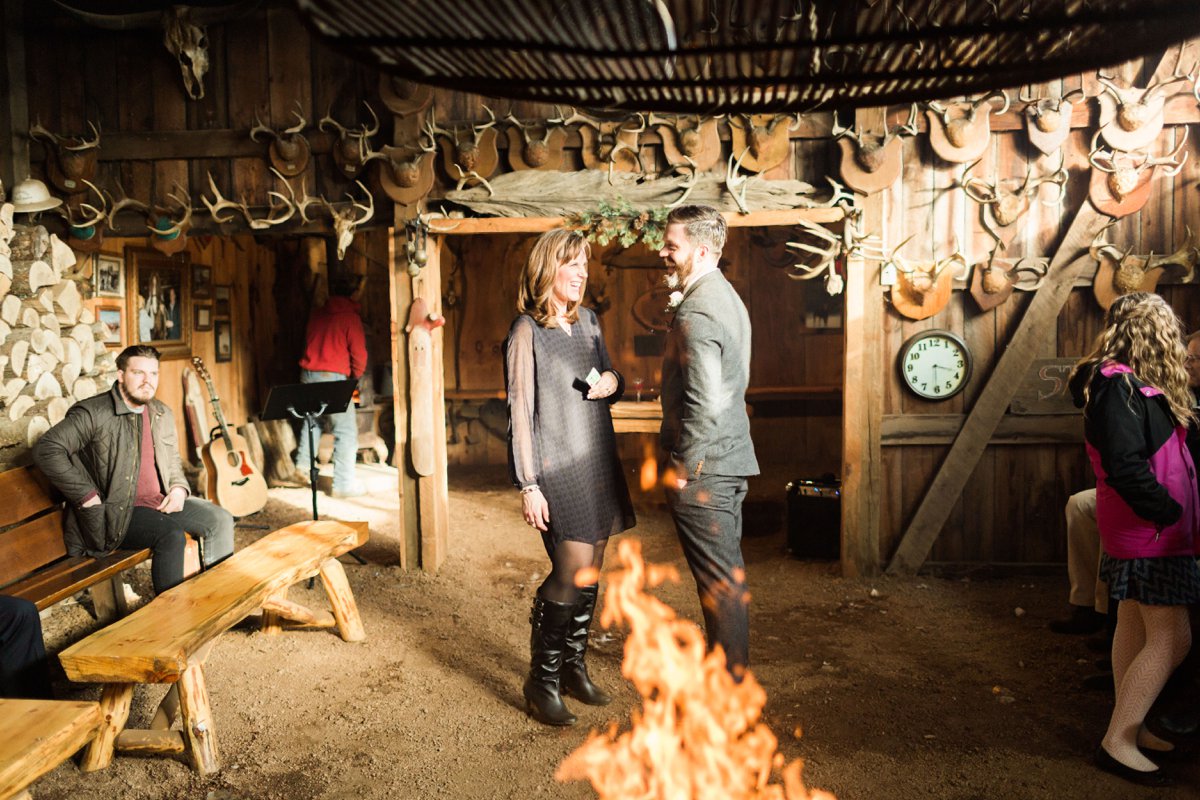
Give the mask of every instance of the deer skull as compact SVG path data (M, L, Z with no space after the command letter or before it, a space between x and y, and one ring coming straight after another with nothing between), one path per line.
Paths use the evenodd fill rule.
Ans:
M205 27L192 22L190 7L177 5L163 12L162 19L164 30L164 45L178 61L187 93L191 99L198 100L204 97L203 79L208 70L209 60L207 49L208 43Z

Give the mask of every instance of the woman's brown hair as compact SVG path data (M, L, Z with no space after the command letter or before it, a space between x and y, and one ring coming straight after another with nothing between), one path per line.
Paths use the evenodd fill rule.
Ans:
M530 315L541 327L558 327L557 317L552 301L553 288L558 268L574 259L581 254L586 258L590 256L590 246L584 234L576 230L556 229L542 234L536 242L521 272L517 308L518 313ZM579 301L569 304L565 317L572 323L578 320L578 307L582 299L582 293Z

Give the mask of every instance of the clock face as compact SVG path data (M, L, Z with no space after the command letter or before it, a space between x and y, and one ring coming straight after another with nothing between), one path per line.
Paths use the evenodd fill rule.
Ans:
M971 361L969 350L961 338L947 331L925 331L906 342L901 352L900 367L903 383L919 397L934 400L946 399L955 395L965 387L970 377Z

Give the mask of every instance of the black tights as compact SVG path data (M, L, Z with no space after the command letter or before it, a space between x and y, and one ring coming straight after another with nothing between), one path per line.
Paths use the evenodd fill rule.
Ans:
M552 563L552 568L546 579L539 588L538 593L543 600L565 604L574 604L579 596L579 587L576 583L576 575L581 570L593 566L598 572L602 564L607 539L600 540L594 545L582 542L563 540L555 544L548 534L543 534L543 543Z

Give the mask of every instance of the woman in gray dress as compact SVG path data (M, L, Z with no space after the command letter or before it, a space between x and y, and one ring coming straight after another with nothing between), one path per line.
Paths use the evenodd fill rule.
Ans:
M561 699L564 693L592 706L606 704L612 699L590 680L584 661L589 628L597 600L599 571L608 538L636 524L631 501L618 455L609 406L621 397L624 382L611 364L594 311L582 307L590 248L584 235L576 231L552 230L539 237L522 271L517 314L505 343L505 372L509 417L509 459L511 479L522 495L522 513L526 524L540 531L553 567L534 598L531 616L531 668L523 689L527 710L536 720L553 725L571 725L577 721Z

